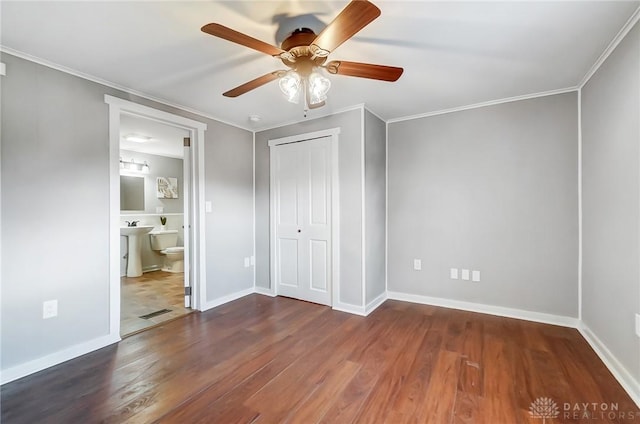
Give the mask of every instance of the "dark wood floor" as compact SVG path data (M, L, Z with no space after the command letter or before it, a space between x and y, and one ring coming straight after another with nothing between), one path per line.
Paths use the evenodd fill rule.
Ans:
M366 318L338 312L322 306L289 299L251 295L204 313L195 313L128 338L119 343L1 387L2 423L219 423L404 423L478 423L482 424L543 423L530 414L530 405L540 397L551 398L559 406L560 416L545 422L640 423L640 412L576 330L435 307L388 301ZM617 404L615 419L602 418L602 411L588 409L589 419L564 416L564 403Z

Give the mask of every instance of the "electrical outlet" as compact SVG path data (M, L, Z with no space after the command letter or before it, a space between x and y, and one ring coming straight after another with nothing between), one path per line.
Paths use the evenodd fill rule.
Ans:
M246 267L250 267L250 259L249 257L245 257L244 260L244 265L245 269Z
M49 300L43 302L43 319L47 319L55 317L58 315L58 301L56 300Z
M480 282L480 271L474 270L472 272L472 276L471 278L473 282Z
M462 269L461 272L461 279L464 280L469 280L470 278L470 273L468 269Z
M458 279L459 277L459 273L457 268L450 268L450 278L453 279Z
M414 259L414 265L413 263L414 270L421 270L421 260L419 259Z
M635 317L635 324L636 334L639 338L640 336L640 314L636 314Z

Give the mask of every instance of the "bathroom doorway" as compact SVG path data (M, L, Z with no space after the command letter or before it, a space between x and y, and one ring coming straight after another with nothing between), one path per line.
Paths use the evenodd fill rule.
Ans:
M185 216L189 216L189 172L184 165L189 156L190 134L187 130L143 117L123 112L120 117L120 226L128 228L124 232L134 232L140 235L122 235L120 244L121 260L120 272L121 280L121 336L130 335L192 312L189 301L185 304L184 296L185 276L184 255L189 253L185 238L189 238L185 226ZM130 237L138 237L137 243L132 244Z
M190 313L197 309L205 288L198 284L203 274L199 271L203 246L193 236L199 227L200 208L202 196L198 163L205 125L201 123L109 96L104 97L110 108L111 208L111 313L110 332L125 337Z

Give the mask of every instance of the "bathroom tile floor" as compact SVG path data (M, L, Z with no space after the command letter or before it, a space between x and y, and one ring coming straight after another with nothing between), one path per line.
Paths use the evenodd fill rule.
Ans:
M152 271L135 278L121 277L121 336L129 335L154 326L166 321L191 313L192 309L184 308L184 286L183 273L172 273L161 271ZM143 319L139 317L163 309L168 309L172 311L149 319Z

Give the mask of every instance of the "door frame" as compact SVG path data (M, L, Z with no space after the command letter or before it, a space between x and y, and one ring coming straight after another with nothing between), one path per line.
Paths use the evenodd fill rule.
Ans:
M207 124L105 94L104 101L109 105L109 153L110 203L109 253L110 285L109 295L110 309L109 334L120 340L121 301L120 266L120 212L119 208L120 198L119 176L120 124L120 117L123 113L157 121L172 126L188 130L191 141L191 155L184 160L190 171L189 194L190 207L185 221L190 227L185 229L189 234L190 245L189 264L185 264L190 272L190 282L192 290L191 305L193 309L202 310L206 297L205 238L200 236L205 228L204 193L204 132L207 128Z
M268 140L268 145L270 149L270 278L271 294L278 296L278 291L276 280L277 253L276 242L276 213L277 209L276 200L276 172L275 156L271 149L279 145L302 142L325 137L331 137L329 142L331 162L330 168L331 176L331 253L331 284L329 285L331 306L339 305L340 283L340 207L339 162L339 142L340 127Z

